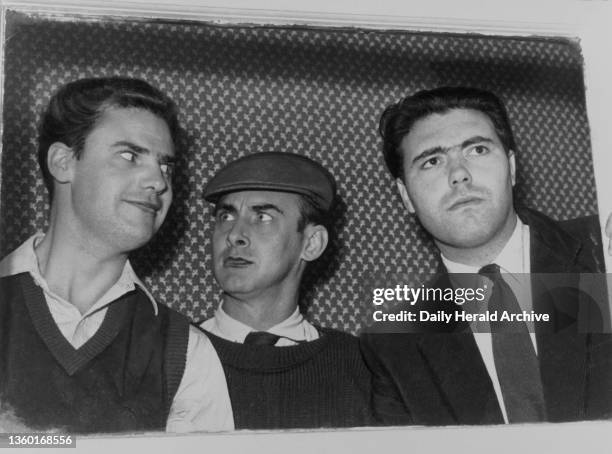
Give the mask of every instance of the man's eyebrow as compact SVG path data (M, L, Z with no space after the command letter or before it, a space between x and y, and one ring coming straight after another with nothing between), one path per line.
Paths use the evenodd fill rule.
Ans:
M126 141L122 140L123 141L118 141L113 144L113 147L126 147L131 151L138 154L149 154L152 152L148 148L138 145L130 141ZM170 155L171 154L161 154L158 162L165 163L173 163L177 160L174 154Z
M131 152L132 151L139 154L147 154L151 152L148 148L140 146L132 142L128 141L118 141L113 144L114 147L124 147L129 148Z
M443 154L447 153L450 148L451 147L447 147L437 146L425 150L412 159L412 164L414 164L418 161L423 160L433 155L442 154Z
M493 139L487 137L481 136L475 136L468 139L467 139L461 143L461 148L465 148L478 143L494 143Z
M425 150L415 157L412 161L413 164L419 161L427 158L433 155L442 154L446 154L451 149L455 146L449 147L436 146ZM462 149L478 143L494 143L494 141L490 138L482 136L473 136L463 141L459 146Z
M254 211L258 212L263 211L267 211L272 210L277 212L281 214L284 214L284 212L281 208L276 205L269 203L265 203L267 204L260 204L252 205L250 208Z
M214 212L215 216L220 211L228 212L233 213L237 212L237 208L234 206L230 204L226 203L219 203L215 205Z

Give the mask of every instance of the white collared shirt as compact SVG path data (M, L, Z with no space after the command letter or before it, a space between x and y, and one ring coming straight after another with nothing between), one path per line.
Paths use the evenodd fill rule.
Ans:
M60 296L51 291L45 279L40 273L39 266L35 252L35 248L43 238L45 234L37 233L31 237L12 253L0 262L0 277L29 272L36 284L42 289L52 317L63 335L76 350L93 336L101 325L108 309L108 305L124 294L134 290L136 285L140 286L150 299L155 315L159 314L157 304L144 285L136 275L129 261L127 261L118 280L85 314L81 314L77 307Z
M316 328L305 319L296 307L295 311L286 319L280 323L266 330L268 332L282 337L274 345L278 347L295 345L300 341L312 341L318 339L319 334ZM258 331L231 317L224 311L221 303L216 311L214 316L200 324L200 327L224 339L235 342L244 343L245 338L251 332Z
M517 218L516 226L510 238L496 259L491 262L500 266L500 271L504 280L513 291L522 310L529 311L533 308L530 274L530 244L529 227ZM499 380L497 374L493 354L491 332L473 332L474 338L491 379L505 422L509 423ZM462 273L477 274L480 268L466 265L451 261L442 256L442 260L449 273ZM531 339L537 355L537 345L532 321L528 326Z
M206 336L194 327L190 327L184 374L173 401L168 418L166 428L168 432L217 431L233 430L234 426L230 401L224 374L219 358L210 341ZM62 334L76 350L97 333L103 321L110 303L139 286L147 295L153 306L154 314L158 314L157 303L137 276L128 260L116 283L84 314L73 305L50 290L48 284L40 272L35 247L45 235L38 232L0 262L0 277L8 276L27 272L42 290L51 315Z

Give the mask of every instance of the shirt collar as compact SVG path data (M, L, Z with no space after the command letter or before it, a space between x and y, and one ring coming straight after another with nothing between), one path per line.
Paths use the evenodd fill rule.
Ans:
M500 253L492 262L500 266L502 273L513 274L528 273L530 269L529 264L529 227L518 218L513 233ZM449 273L478 273L480 267L471 266L452 261L442 255L441 258Z
M214 317L216 328L223 338L238 342L243 343L247 335L255 330L249 326L233 318L226 313L223 308L223 303L221 303L216 311ZM286 337L295 340L303 340L304 332L302 325L305 321L297 306L294 311L288 318L266 330L268 332L282 337Z
M27 272L31 275L37 285L43 289L46 293L52 294L44 277L41 275L35 250L35 246L39 244L44 237L44 233L38 232L32 236L0 262L0 277L9 276ZM143 282L139 279L128 260L125 264L121 274L118 280L88 312L91 313L98 310L107 305L122 295L135 289L136 284L143 290L153 305L153 309L156 317L158 313L158 306L153 296L147 289ZM57 299L60 297L53 295Z

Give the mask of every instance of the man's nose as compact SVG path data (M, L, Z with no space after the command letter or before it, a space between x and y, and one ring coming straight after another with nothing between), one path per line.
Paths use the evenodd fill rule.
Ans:
M142 183L143 187L153 189L155 193L160 194L164 193L169 187L169 183L160 166L158 163L151 163L143 170L144 174L142 179Z
M226 239L228 246L235 247L245 247L250 244L248 232L248 229L244 221L239 218L232 225L230 229L228 230Z
M471 183L472 179L471 174L467 165L466 159L461 155L454 157L450 158L449 163L450 168L449 171L449 185L452 187L462 184L467 184Z

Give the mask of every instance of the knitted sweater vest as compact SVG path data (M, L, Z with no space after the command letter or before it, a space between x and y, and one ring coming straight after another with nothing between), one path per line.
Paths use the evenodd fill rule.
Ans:
M236 429L273 429L365 426L372 424L370 401L371 377L362 359L357 340L354 336L330 329L319 328L320 336L317 340L284 347L247 345L226 340L207 332L221 360L227 380Z
M150 300L140 288L126 294L110 304L103 323L93 337L78 349L74 349L61 333L51 316L42 291L27 272L0 279L0 402L4 411L10 411L26 425L34 430L56 429L76 433L111 432L164 429L171 402L181 380L185 365L189 325L184 317L161 305L157 317L153 312Z

